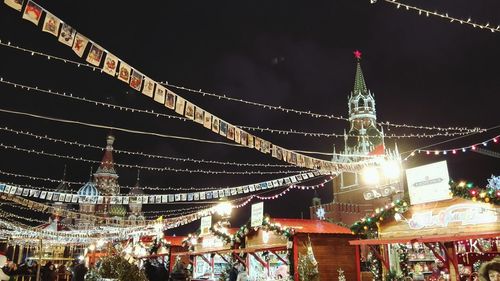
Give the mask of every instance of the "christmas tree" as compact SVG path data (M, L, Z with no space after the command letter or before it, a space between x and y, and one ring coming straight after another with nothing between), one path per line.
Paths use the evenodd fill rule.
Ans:
M341 281L346 281L346 276L345 278L344 271L340 268L337 270L339 274L338 280Z
M299 275L301 281L320 281L319 274L318 263L315 259L310 239L309 237L305 247L307 248L307 252L304 256L299 252L299 263L298 267Z

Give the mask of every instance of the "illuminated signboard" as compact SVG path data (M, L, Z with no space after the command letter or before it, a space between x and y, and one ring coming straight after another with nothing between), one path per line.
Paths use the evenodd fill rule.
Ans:
M414 213L411 219L407 221L408 224L411 229L419 229L441 227L445 228L453 223L458 224L463 226L468 225L474 225L495 223L498 221L497 212L494 208L486 205L472 204L456 204L440 211L435 215L432 210L428 211Z
M406 170L406 174L410 201L412 205L438 201L451 199L448 170L446 161L442 161Z

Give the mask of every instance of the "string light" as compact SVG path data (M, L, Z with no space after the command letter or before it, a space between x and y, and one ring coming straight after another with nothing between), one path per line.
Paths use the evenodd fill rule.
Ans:
M489 23L485 24L480 24L473 22L470 17L466 20L453 17L449 16L448 13L442 13L434 12L413 6L401 3L397 0L383 0L386 2L394 5L398 8L402 6L406 8L406 10L411 10L418 11L419 16L424 12L427 17L431 15L439 17L446 19L451 23L455 22L461 24L467 24L475 28L478 27L481 29L485 29L490 31L494 33L495 32L500 32L500 24L496 28L489 25Z
M0 142L0 148L14 150L27 153L47 156L84 162L89 163L100 164L113 164L118 167L130 168L158 172L165 172L188 173L215 174L214 175L226 174L227 175L256 175L279 174L290 174L299 172L305 170L270 171L219 171L200 169L195 169L195 170L186 168L184 169L180 169L168 167L152 167L128 164L115 163L111 162L103 162L95 160L85 159L81 157L77 157L46 152L33 149L28 149L15 146L6 145Z
M30 113L8 110L4 109L0 109L1 112L18 115L27 116L34 118L47 120L69 124L75 124L104 129L120 131L132 133L157 136L158 137L179 139L197 141L207 143L213 143L239 147L246 147L239 144L233 143L222 142L203 140L193 138L176 136L162 134L128 129L110 126L93 124L89 123L71 120L49 117L39 115ZM332 171L356 172L368 165L373 164L377 161L376 156L372 156L370 161L361 161L348 163L328 161L307 156L303 156L313 161L318 161L317 169ZM268 154L268 152L261 150L260 153ZM273 144L269 143L269 149Z
M277 106L269 105L250 101L246 101L242 99L231 98L224 95L219 95L199 90L196 90L185 87L179 86L165 82L159 82L159 84L165 85L170 87L184 90L188 92L197 93L204 95L211 96L221 99L230 100L256 106L266 109L281 111L288 113L294 113L300 115L309 116L317 118L321 118L334 119L348 121L347 117L316 113ZM483 130L480 128L454 127L427 126L404 124L398 124L387 121L377 123L380 125L388 126L396 128L406 128L427 130L450 131L462 131L473 132ZM34 54L46 57L50 57L57 61L61 61L65 63L70 63L78 67L83 66L89 69L103 71L103 69L86 63L82 63L63 58L29 49L20 47L10 44L3 43L0 38L0 46L8 47L34 55Z
M211 164L231 166L244 167L289 167L293 165L287 164L277 164L255 163L247 163L227 162L211 160L198 159L188 158L184 158L161 155L151 154L134 151L121 150L117 149L113 149L113 153L142 156L147 158L171 160L181 162L188 162L204 164ZM106 148L95 145L87 144L50 137L46 135L40 135L36 134L26 131L21 131L9 128L10 127L0 127L0 130L10 132L27 136L32 137L38 139L42 139L51 141L57 143L62 143L67 145L71 145L80 147L97 149L103 152Z
M446 155L450 153L454 155L458 152L476 151L478 146L483 145L481 146L486 146L490 143L498 143L499 139L500 139L500 135L498 135L494 137L484 141L467 146L448 149L442 150L425 150L419 149L414 151L408 156L403 160L405 160L416 155L415 152L421 154L419 153L423 153L426 155Z
M128 111L135 113L136 112L143 113L151 115L165 117L169 119L175 119L184 121L188 121L189 119L185 117L176 116L158 112L151 110L146 110L129 107L121 106L114 104L92 100L74 95L70 93L60 93L56 91L42 89L9 81L2 79L0 82L14 87L15 88L19 87L28 91L35 91L52 95L59 96L89 103L109 108ZM253 131L267 132L287 135L292 134L297 135L317 137L333 137L337 138L346 136L343 134L299 131L292 129L283 130L279 129L255 127L240 125L235 125L236 127ZM464 132L457 132L453 133L445 132L447 133L425 134L407 134L399 135L393 134L385 135L386 138L430 138L440 136L450 136L467 134Z
M2 79L0 82L17 88L25 89L29 92L38 92L67 98L85 102L95 105L99 105L104 107L122 111L129 111L133 113L137 112L155 116L158 117L164 117L170 119L175 119L183 121L189 121L189 119L185 117L171 115L154 111L122 106L114 104L92 100L83 97L79 97L71 93L59 92L26 85L13 82ZM341 138L346 136L343 134L332 133L310 132L299 131L292 129L288 129L284 130L280 129L255 127L240 125L235 125L236 127L253 131L267 132L288 135L288 134L316 137L328 137ZM444 132L446 133L424 134L412 134L414 133L400 135L394 134L388 134L383 137L388 138L430 138L442 136L452 136L465 134L468 132Z

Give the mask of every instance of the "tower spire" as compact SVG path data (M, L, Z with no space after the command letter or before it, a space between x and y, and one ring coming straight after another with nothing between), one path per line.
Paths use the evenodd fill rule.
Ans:
M354 85L353 94L356 95L360 93L365 95L368 91L361 68L360 62L361 58L361 52L357 50L355 51L354 52L355 57L357 60L357 65L355 77L355 81Z
M64 167L62 181L65 181L66 179L67 166L65 163Z

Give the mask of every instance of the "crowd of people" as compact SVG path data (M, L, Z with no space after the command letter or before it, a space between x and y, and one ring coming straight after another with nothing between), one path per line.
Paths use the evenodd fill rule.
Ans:
M67 265L63 264L56 265L51 261L46 262L40 269L41 281L85 281L85 275L88 270L83 263L75 259L72 263ZM27 262L17 265L16 263L6 260L5 256L0 256L5 258L5 262L0 262L2 274L0 274L0 280L5 281L17 280L30 281L35 281L38 269L38 265L36 261L32 260L28 260Z

